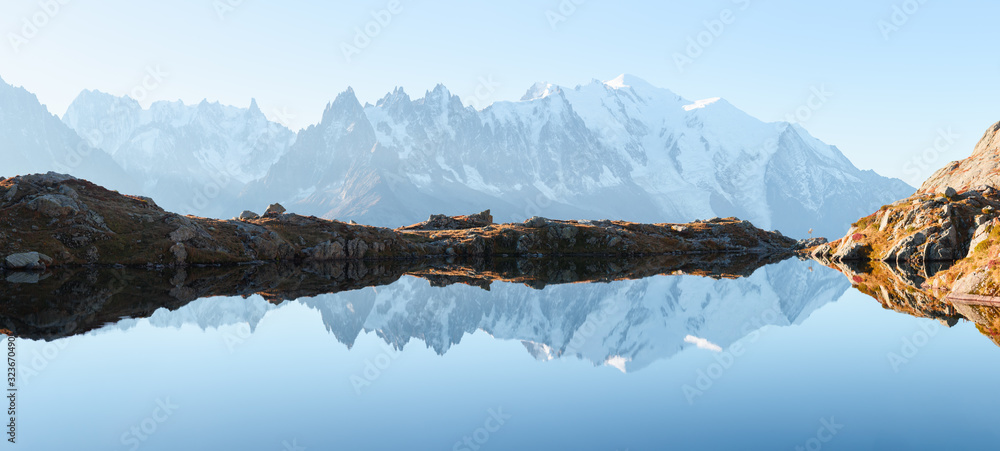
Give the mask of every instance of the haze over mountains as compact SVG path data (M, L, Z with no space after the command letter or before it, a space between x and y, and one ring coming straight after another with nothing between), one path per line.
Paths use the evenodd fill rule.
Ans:
M858 169L835 147L819 142L798 125L761 122L721 99L690 101L629 75L605 82L597 81L571 89L542 83L532 86L520 101L496 103L482 110L466 107L441 84L415 100L399 88L372 105L362 105L350 88L326 106L321 122L296 133L266 119L254 102L246 109L206 103L159 102L144 110L133 100L86 90L73 102L60 125L28 92L0 83L0 137L15 136L0 147L0 155L13 162L4 166L3 175L61 169L58 163L71 148L89 145L100 149L68 172L114 188L152 197L164 208L186 214L227 217L277 201L297 213L393 227L418 222L432 213L459 214L491 209L497 221L520 221L534 215L584 219L619 219L643 222L683 222L720 216L736 216L799 238L810 229L827 236L842 236L851 222L882 205L909 195L915 190L901 181Z

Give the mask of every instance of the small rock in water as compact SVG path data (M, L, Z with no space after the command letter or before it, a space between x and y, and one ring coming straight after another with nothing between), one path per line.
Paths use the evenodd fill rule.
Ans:
M9 269L36 270L44 270L47 264L52 264L52 259L46 255L35 252L27 252L29 253L12 254L5 258L5 266Z

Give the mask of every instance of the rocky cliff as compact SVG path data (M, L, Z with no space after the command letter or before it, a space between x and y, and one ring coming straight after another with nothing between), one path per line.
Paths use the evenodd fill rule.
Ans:
M1000 189L1000 122L988 130L970 158L951 163L934 174L913 196L882 207L872 214L857 221L844 238L807 250L812 257L843 272L858 289L879 300L885 307L913 315L940 319L950 325L963 318L975 321L982 332L1000 344L1000 278Z

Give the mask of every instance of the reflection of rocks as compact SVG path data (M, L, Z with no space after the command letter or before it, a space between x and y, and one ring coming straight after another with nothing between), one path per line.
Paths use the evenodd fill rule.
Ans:
M925 275L906 264L900 265L881 262L861 263L836 263L836 268L846 275L858 290L878 300L885 308L908 314L912 316L939 319L946 323L953 324L959 318L953 306L943 300L948 292L924 288Z
M997 161L1000 156L1000 122L989 129L968 159L952 163L937 172L912 197L882 207L870 216L858 220L844 238L808 251L810 256L826 265L835 266L847 275L860 290L878 299L885 307L917 316L937 318L950 325L963 316L973 321L998 344L995 317L981 314L979 310L957 303L962 299L1000 299L1000 279L1000 228L994 227L1000 218L1000 192L995 188L1000 182Z
M393 283L405 274L427 278L436 286L464 283L488 289L493 281L516 282L540 289L547 285L637 279L659 274L690 274L718 278L735 278L748 276L763 265L780 261L780 258L757 255L718 254L699 259L681 256L662 256L639 259L536 259L368 261L311 262L299 265L287 264L272 264L229 267L190 267L143 270L103 268L80 268L59 270L34 277L27 277L13 273L6 284L0 284L6 302L0 305L0 328L7 328L20 337L50 339L81 333L125 317L146 317L158 308L174 309L198 298L212 296L248 296L257 293L272 302L276 302Z
M964 317L976 323L977 329L1000 347L1000 305L995 304L989 305L973 302L969 302L955 301L954 305L957 311Z

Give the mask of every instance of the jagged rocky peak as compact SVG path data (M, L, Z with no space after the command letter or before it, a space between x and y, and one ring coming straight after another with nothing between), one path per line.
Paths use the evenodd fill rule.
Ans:
M256 98L251 98L251 101L248 109L248 113L252 115L261 115L263 114L257 102Z
M971 189L979 189L984 186L1000 187L1000 121L987 130L982 138L978 143L972 155L966 159L954 162L939 170L920 187L920 193L939 193L951 188L960 192Z
M376 107L382 108L386 108L394 106L398 104L408 104L411 100L409 96L402 87L397 87L390 93L386 94L383 98L376 102Z
M345 119L356 119L364 116L364 110L352 87L348 87L345 91L337 95L333 102L330 102L325 109L322 117L321 124L328 124L335 121L340 121Z

